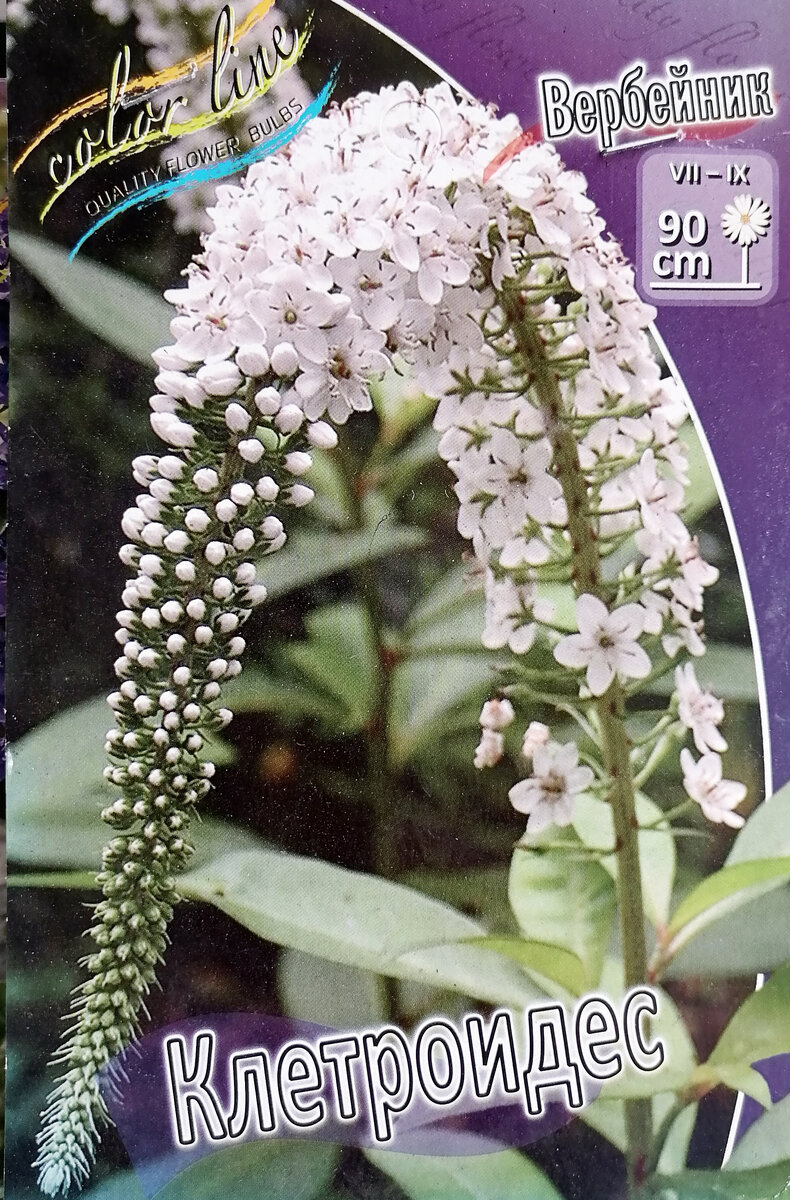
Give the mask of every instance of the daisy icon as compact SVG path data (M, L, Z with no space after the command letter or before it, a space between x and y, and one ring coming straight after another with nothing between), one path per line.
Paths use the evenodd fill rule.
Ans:
M724 235L731 242L747 249L757 242L760 238L766 236L770 227L772 215L770 206L759 197L744 194L734 197L731 204L726 205L721 218L721 224Z

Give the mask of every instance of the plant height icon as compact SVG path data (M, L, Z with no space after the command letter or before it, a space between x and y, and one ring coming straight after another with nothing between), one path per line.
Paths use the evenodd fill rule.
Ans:
M749 256L750 248L769 232L772 215L770 206L760 198L745 194L734 197L732 204L727 204L721 218L722 231L726 239L742 248L742 284L749 284Z

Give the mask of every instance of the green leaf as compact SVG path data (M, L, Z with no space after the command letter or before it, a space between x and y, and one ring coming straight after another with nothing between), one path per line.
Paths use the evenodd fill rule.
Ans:
M708 642L704 657L695 666L701 687L709 689L725 700L757 703L759 699L755 661L753 651L742 647ZM646 690L656 695L669 696L675 689L674 671L652 681Z
M466 591L460 572L453 570L449 576L457 587L456 594L451 597L446 595L446 581L442 580L439 586L428 597L429 604L414 610L404 632L404 646L407 653L446 653L487 654L480 639L484 625L484 598L482 593Z
M664 973L664 978L673 979L696 975L731 978L735 976L753 977L760 972L772 970L790 961L790 889L781 888L757 897L732 913L706 927L681 948Z
M610 876L597 861L575 859L567 852L544 851L516 848L511 863L509 882L509 899L520 928L527 939L556 946L575 955L583 965L586 988L591 990L597 986L611 935L616 903L615 886Z
M338 1146L318 1141L297 1141L283 1140L247 1143L210 1154L188 1167L156 1194L156 1200L215 1200L222 1195L232 1200L314 1200L331 1182L340 1152Z
M487 928L498 933L511 934L517 929L507 898L508 865L474 868L466 867L457 871L419 869L406 873L399 881L461 910L466 914L480 919Z
M669 924L663 954L665 960L670 958L703 928L730 914L759 894L775 889L790 880L790 856L739 862L725 867L703 880L680 904Z
M491 1154L462 1157L442 1157L416 1156L384 1151L365 1150L365 1155L378 1169L395 1181L411 1200L561 1200L560 1195L542 1171L525 1156L513 1149Z
M347 485L336 454L332 452L312 449L311 454L313 462L309 475L309 484L316 493L310 511L315 519L342 528L346 528L353 524L355 516L352 499L349 495Z
M427 470L439 463L438 446L440 435L430 428L417 433L397 453L388 455L384 467L375 472L376 481L381 490L391 502L396 500L407 491L414 481Z
M276 713L284 722L292 724L308 719L317 719L328 731L337 730L346 715L344 707L337 698L317 690L315 686L298 678L294 674L284 677L272 675L260 666L250 666L236 679L227 684L225 696L229 708L235 713L263 712Z
M81 256L70 263L66 250L45 240L14 231L13 259L22 263L54 297L71 316L111 346L151 369L151 352L170 341L169 326L175 311L157 293L130 278L127 274L118 272Z
M709 457L691 420L687 420L679 429L679 437L685 445L688 464L689 484L686 490L686 502L684 508L684 519L688 525L694 526L702 516L720 503L716 483L711 472Z
M117 792L102 778L106 759L103 747L111 716L104 697L87 701L61 713L34 729L14 744L8 780L8 858L21 864L39 867L81 868L97 866L102 848L110 835L100 818L100 812ZM228 761L232 755L226 744L207 742L200 755L219 763ZM204 826L195 833L199 839Z
M179 892L190 899L207 901L262 938L324 958L397 978L418 980L481 999L522 1007L541 994L515 966L489 950L465 943L487 933L481 925L448 906L402 886L370 875L350 871L322 861L261 849L230 854L179 878Z
M790 1161L752 1171L688 1171L665 1178L657 1177L649 1186L648 1195L651 1200L781 1200L790 1196Z
M770 1106L770 1094L766 1082L751 1066L757 1061L790 1051L790 966L771 975L762 988L746 999L729 1022L707 1062L699 1067L694 1079L713 1085L720 1082L734 1089L744 1091L766 1107Z
M480 706L493 687L495 678L491 664L483 655L459 655L409 659L399 664L392 677L389 719L390 754L395 765L401 765L427 751L431 753L450 731L453 715L462 713L471 730L476 727L477 717L466 710L473 699L479 716Z
M624 1101L600 1096L579 1113L581 1119L624 1153L627 1147ZM688 1105L675 1120L662 1153L659 1166L662 1171L671 1172L682 1169L685 1164L697 1113L697 1104ZM678 1099L674 1093L663 1093L652 1097L653 1128L657 1129L663 1119Z
M737 836L726 861L729 866L740 862L790 855L790 783L757 806Z
M278 989L282 1008L287 1016L340 1030L368 1028L386 1022L387 1013L380 977L359 968L318 958L299 950L284 948L279 957L277 967Z
M82 1200L146 1200L145 1195L138 1181L136 1172L130 1170L116 1173L82 1195Z
M7 887L38 887L62 889L93 890L98 888L96 881L96 872L86 871L72 871L64 872L53 871L40 873L13 873L7 878Z
M738 1141L724 1170L751 1170L781 1162L790 1162L790 1095L775 1104L754 1123Z
M734 912L726 908L722 915L694 930L692 939L682 944L667 973L673 977L703 973L722 976L749 975L774 968L790 960L790 893L779 888L780 878L773 891L755 889L755 893L748 895ZM729 868L740 864L790 855L790 785L786 785L756 808L738 834L725 864Z
M372 529L338 532L330 531L302 530L291 535L285 547L275 555L267 556L259 562L259 576L267 588L270 599L278 598L294 590L341 572L365 566L397 553L416 549L426 544L427 536L421 529L384 523Z
M522 938L490 936L475 940L474 944L487 947L518 963L534 973L558 984L572 995L579 996L585 989L586 980L584 964L577 955L559 946L527 940Z
M638 837L643 890L646 912L652 923L658 927L665 927L668 920L675 877L676 859L674 838L669 830L648 830L640 833ZM598 850L610 848L615 844L614 822L611 806L589 795L582 795L576 798L573 826L587 848ZM640 825L654 824L662 816L662 810L642 793L636 796L636 814ZM599 860L613 879L617 880L617 856L612 854Z
M371 717L376 700L378 681L378 658L374 631L368 611L362 604L345 603L325 606L311 613L306 620L308 641L284 646L281 655L312 687L336 701L340 707L346 732L354 732L364 727Z
M408 370L402 372L391 368L382 379L370 383L370 391L375 411L381 423L381 440L388 445L394 445L432 413L436 406L436 400L417 387Z

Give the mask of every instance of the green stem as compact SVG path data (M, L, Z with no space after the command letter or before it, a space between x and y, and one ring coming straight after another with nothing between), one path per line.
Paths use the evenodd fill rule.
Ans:
M688 1105L689 1101L682 1097L678 1097L660 1123L652 1143L650 1151L645 1164L645 1179L650 1178L658 1170L660 1158L669 1135L676 1120Z
M531 326L528 303L516 288L504 296L504 303L522 359L543 409L547 432L568 512L568 528L573 554L575 594L589 593L610 604L602 576L597 531L589 510L588 483L579 462L577 443L565 414L560 382L547 355L538 331ZM606 693L596 701L605 764L611 781L609 795L614 821L617 863L617 881L625 990L647 981L647 953L634 786L630 756L630 743L625 724L625 692L616 678ZM627 1141L628 1194L635 1196L643 1181L652 1138L652 1109L650 1099L632 1099L624 1101Z

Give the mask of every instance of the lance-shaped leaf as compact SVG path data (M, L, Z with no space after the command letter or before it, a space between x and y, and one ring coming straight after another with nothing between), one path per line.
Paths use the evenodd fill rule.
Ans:
M302 530L290 535L285 547L275 555L268 556L259 564L259 576L266 586L270 599L275 599L294 590L343 571L350 570L373 563L397 553L418 548L426 543L426 534L415 527L391 525L385 522L371 529L337 532L331 531Z
M790 1094L782 1100L776 1103L755 1122L738 1141L728 1162L725 1169L731 1171L757 1168L783 1162L790 1162Z
M609 943L616 904L615 885L610 875L597 861L583 857L585 848L579 841L579 853L517 847L512 858L509 882L509 899L520 928L527 939L557 947L576 956L583 964L586 988L594 989L600 980L604 958Z
M384 1151L364 1151L367 1158L381 1171L393 1179L411 1200L560 1200L560 1195L542 1171L524 1155L514 1150L478 1156L444 1157L415 1156Z
M542 993L517 966L491 950L467 943L486 934L486 930L477 922L442 903L396 883L313 859L261 849L230 854L180 876L178 886L182 896L210 903L264 939L321 957L396 978L416 980L488 1001L523 1007Z
M13 239L13 255L54 297L71 316L111 346L151 369L151 353L168 341L169 325L176 311L156 293L128 276L82 257L70 262L66 250L50 242L15 231Z
M689 1171L667 1177L658 1177L650 1183L646 1194L649 1200L786 1200L790 1195L790 1161L752 1171Z
M704 880L683 900L670 921L661 951L661 962L666 964L688 942L706 927L724 918L760 895L768 892L790 881L790 857L749 860L728 865Z
M8 857L13 861L33 867L98 868L102 847L108 839L108 829L100 819L100 810L118 796L117 790L104 781L102 773L107 761L103 747L111 716L105 698L87 700L59 714L31 731L15 743L8 780ZM200 754L219 764L232 760L233 754L227 744L207 741Z
M750 1095L767 1108L772 1101L766 1080L751 1066L757 1061L790 1051L790 966L772 975L762 988L747 998L729 1022L707 1062L699 1066L694 1076L694 1082L712 1086L721 1083Z

